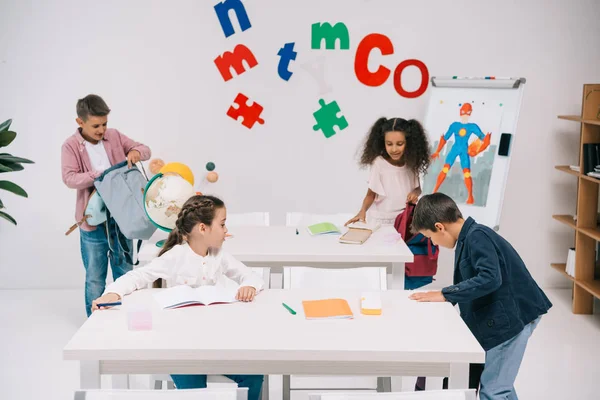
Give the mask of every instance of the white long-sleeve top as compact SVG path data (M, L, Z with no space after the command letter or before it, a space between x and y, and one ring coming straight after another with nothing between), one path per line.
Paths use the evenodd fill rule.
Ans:
M122 298L136 290L144 288L159 278L167 280L167 287L186 285L193 287L208 285L216 285L225 277L237 282L241 286L252 286L258 291L263 290L264 282L261 276L255 273L248 267L223 250L211 251L204 257L194 252L187 243L175 246L167 252L151 261L148 265L134 269L119 278L105 289L104 294L111 293L116 293Z

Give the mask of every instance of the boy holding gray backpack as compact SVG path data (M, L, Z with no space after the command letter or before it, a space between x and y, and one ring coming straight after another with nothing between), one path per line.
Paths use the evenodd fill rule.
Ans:
M62 178L67 187L77 190L76 211L76 220L80 228L80 240L82 260L86 271L85 298L87 317L91 315L91 302L104 292L109 259L114 281L132 269L132 265L127 262L123 248L119 244L119 229L114 219L110 218L95 227L87 223L84 212L94 190L94 181L108 169L126 160L129 168L139 161L147 161L152 155L148 147L129 138L115 129L107 129L107 120L110 109L101 97L91 94L76 103L78 130L65 141L61 149ZM134 248L131 240L127 240L128 249Z

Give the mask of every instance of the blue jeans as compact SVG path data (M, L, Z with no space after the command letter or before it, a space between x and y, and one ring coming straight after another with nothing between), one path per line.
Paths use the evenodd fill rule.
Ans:
M264 375L224 375L228 378L234 381L238 384L238 387L248 388L248 400L259 400L260 398ZM172 378L177 389L198 389L207 387L207 375L171 375Z
M87 316L91 316L91 306L93 301L102 295L105 289L106 278L108 269L109 259L112 272L113 280L117 280L119 277L132 270L132 265L126 262L124 253L117 240L116 225L115 221L111 218L108 222L110 237L110 247L107 235L106 223L101 224L96 227L96 230L88 232L80 229L80 239L82 260L86 271L85 292L85 303ZM128 241L129 249L133 246L132 241Z
M528 324L524 328L518 335L507 341L487 351L485 364L483 372L481 376L480 400L518 400L514 385L515 380L522 361L528 340L537 326L541 318L539 316L536 320Z

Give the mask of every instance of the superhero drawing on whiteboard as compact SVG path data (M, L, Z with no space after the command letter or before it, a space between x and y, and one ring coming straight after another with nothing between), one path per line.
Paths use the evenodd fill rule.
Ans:
M444 165L439 174L437 180L433 193L437 192L457 158L460 158L460 163L464 178L464 182L469 195L465 204L474 204L473 189L473 183L471 175L471 157L474 157L486 150L490 144L491 138L491 133L484 134L477 124L469 122L470 117L473 110L471 103L464 103L460 109L460 122L453 122L450 126L446 134L441 137L437 150L432 155L433 160L439 157L440 152L451 137L454 136L454 143L445 160ZM476 138L470 145L469 142L471 135L476 135Z

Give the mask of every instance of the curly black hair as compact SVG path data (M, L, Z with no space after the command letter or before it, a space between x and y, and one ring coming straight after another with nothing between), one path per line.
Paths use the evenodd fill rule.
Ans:
M416 173L425 173L430 164L430 145L425 131L420 122L414 119L408 120L400 118L395 118L389 119L382 117L377 120L371 128L365 143L360 161L360 165L365 166L370 166L378 156L383 156L386 160L390 159L385 148L385 133L392 131L398 131L403 133L406 139L406 143L403 158L405 165Z

